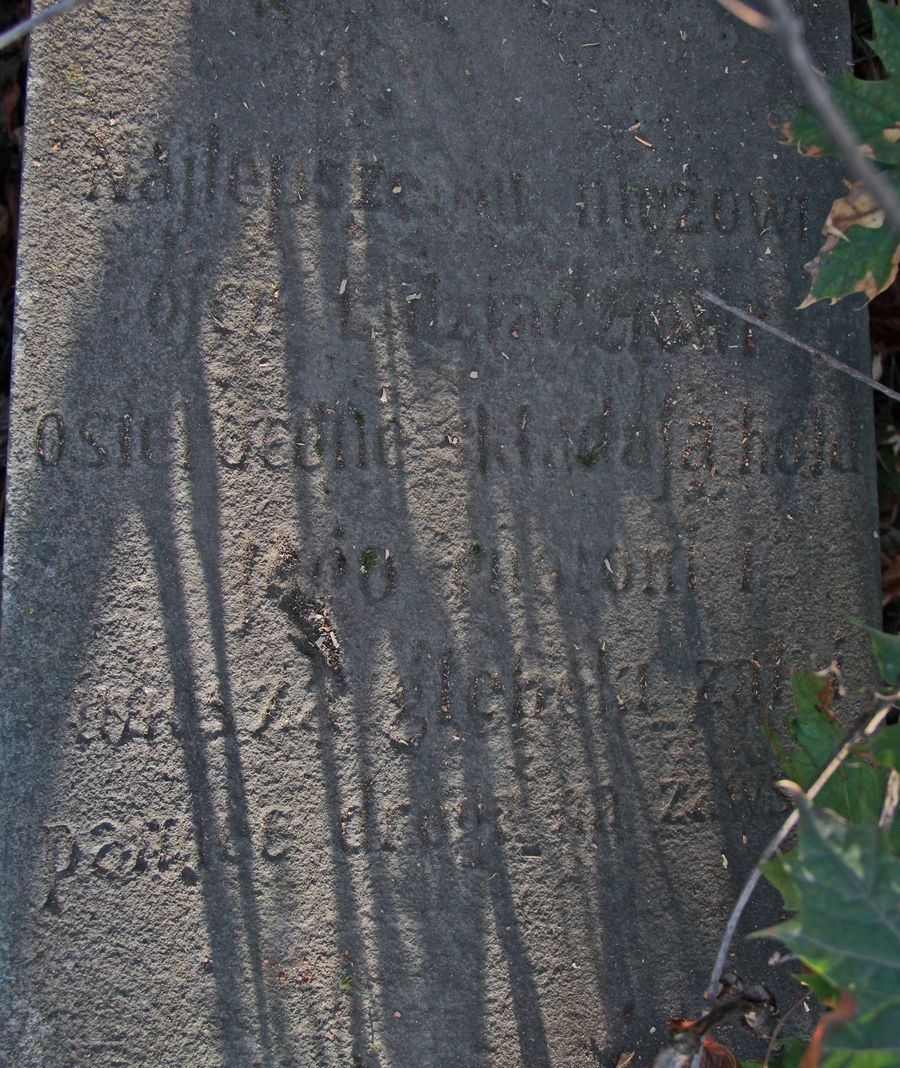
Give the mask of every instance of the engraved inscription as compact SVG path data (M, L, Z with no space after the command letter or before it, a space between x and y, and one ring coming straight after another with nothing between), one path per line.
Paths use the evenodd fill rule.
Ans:
M78 467L88 469L113 468L128 468L134 466L157 466L174 453L172 433L163 416L152 413L137 413L125 411L120 414L96 412L68 419L60 413L50 411L39 418L35 431L35 454L43 467Z
M452 214L490 223L521 224L546 209L547 190L541 189L526 164L480 175L476 182L446 185L429 182L380 151L372 161L354 162L326 156L314 157L305 149L291 156L230 145L217 124L210 124L199 143L157 140L141 153L129 145L127 132L97 128L88 147L83 194L88 202L142 203L179 213L185 220L209 205L264 203L270 215L309 204L322 213L360 214L368 223L382 215L405 222L414 217L434 218ZM764 238L771 234L804 232L807 226L807 197L802 191L778 198L760 183L739 189L703 179L690 167L679 178L662 184L646 185L625 176L575 175L555 193L551 208L575 228L595 227L607 233L611 226L655 235L661 231L700 237L730 236L739 231Z
M128 883L140 878L151 878L178 882L187 887L196 886L200 864L186 816L151 817L130 825L105 816L88 825L76 827L68 823L47 823L44 828L44 846L46 859L44 896L41 908L54 914L62 913L65 880L86 875L117 883Z
M638 472L688 471L699 487L706 476L723 478L753 474L782 478L818 478L826 474L858 474L861 448L859 428L853 416L812 402L775 422L763 417L748 399L724 408L715 420L677 408L674 416L672 398L665 398L657 413L617 406L609 398L555 421L541 420L529 403L512 412L496 411L484 403L475 404L469 417L452 421L435 443L447 449L450 461L471 463L482 476L565 471L584 480L601 478L612 467ZM244 421L229 413L216 422L213 432L216 459L223 469L338 475L396 468L412 440L399 417L381 412L375 402L348 400L333 403L317 402L294 412L274 412ZM190 464L183 425L156 414L124 411L69 416L54 411L39 416L34 433L34 453L42 468L78 468L109 471L156 466L167 460Z
M579 694L586 715L602 718L605 713L640 714L640 722L651 732L690 722L723 708L750 711L778 703L782 694L781 637L776 632L767 646L745 656L697 656L686 659L674 676L654 661L622 661L604 640L598 640L595 654L583 651L577 673L582 683L577 687L568 673L553 678L524 663L519 653L508 666L487 661L462 669L453 644L437 649L418 643L415 672L399 678L381 715L385 745L403 757L440 742L431 727L441 723L484 731L503 730L510 722L544 714L554 694ZM316 702L302 690L299 699L284 680L275 680L227 704L219 694L195 695L190 704L191 729L208 740L236 734L247 744L292 746L289 736L316 727ZM82 696L67 723L80 747L155 747L183 737L186 728L172 693L150 699L142 689L113 695L104 693ZM297 580L291 578L273 588L272 598L285 615L287 641L303 655L311 679L323 664L343 684L348 670L339 658L342 649L325 602L300 595ZM325 711L330 722L345 690L341 684L335 691ZM665 717L657 714L662 707L670 710Z

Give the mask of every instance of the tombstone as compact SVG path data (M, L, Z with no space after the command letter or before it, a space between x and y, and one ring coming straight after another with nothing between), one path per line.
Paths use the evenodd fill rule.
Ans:
M797 104L773 44L704 0L643 6L556 0L150 3L95 0L35 35L30 77L3 611L3 1064L206 1066L613 1066L623 1050L651 1057L668 1016L695 1013L728 908L782 810L758 719L785 712L789 673L862 649L848 617L876 618L877 569L870 399L865 389L701 304L694 292L703 284L855 362L865 360L865 316L845 307L794 315L838 172L781 147L766 118ZM836 69L850 49L843 1L818 3L814 47ZM740 948L740 964L761 979L769 947Z

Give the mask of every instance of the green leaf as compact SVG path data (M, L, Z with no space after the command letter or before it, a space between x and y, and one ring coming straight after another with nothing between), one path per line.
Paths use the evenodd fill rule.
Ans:
M761 865L761 871L770 884L781 894L786 908L792 911L799 909L800 900L793 877L786 868L781 854L777 854L771 860Z
M900 68L900 20L896 7L878 3L872 5L873 22L876 33L871 49L882 59L888 77L878 81L857 78L850 74L827 79L832 97L856 132L859 141L869 148L876 161L889 166L900 165L900 90L897 79ZM793 121L781 127L790 144L795 144L801 153L809 155L837 154L836 146L824 125L811 110L803 108Z
M867 750L879 764L900 771L900 724L894 724L880 729L868 746Z
M786 722L787 735L796 745L789 749L770 727L767 733L778 761L787 776L805 790L809 788L844 740L845 732L827 706L833 696L830 684L820 676L808 672L792 676L791 683L796 712ZM839 769L818 795L818 803L857 823L876 822L881 812L887 775L885 770L873 767L861 754L852 754ZM767 878L781 888L767 872Z
M891 4L873 3L871 7L873 26L875 33L872 43L873 50L878 54L889 76L894 76L900 73L900 9Z
M900 1060L900 997L882 1003L870 1011L858 1011L848 1024L830 1031L820 1068L896 1068Z
M889 286L896 272L897 238L892 228L881 225L877 229L853 224L842 239L824 249L807 267L814 277L805 305L825 298L833 302L850 295L861 292L871 299Z
M897 106L898 91L894 80L864 81L847 74L828 81L832 97L853 128L861 145L867 146L876 160L884 165L897 166L900 162L900 142L894 140L898 117ZM816 115L810 110L802 109L793 121L781 127L790 144L795 145L801 154L813 156L838 155L833 138Z
M856 293L862 293L870 300L889 287L897 274L900 249L894 228L885 225L884 210L859 182L847 184L850 192L834 201L822 231L827 240L817 256L806 266L812 277L811 289L801 308L822 300L834 302ZM881 80L865 80L847 74L826 80L832 97L856 133L863 153L886 168L886 178L898 189L897 172L900 167L900 13L892 4L872 4L874 35L872 50L881 57L888 77ZM794 144L802 154L813 156L835 154L836 147L824 124L810 109L800 109L794 120L779 127L788 144Z
M825 977L815 972L807 971L800 976L796 976L797 980L809 988L823 1005L833 1004L837 1002L840 992L838 988Z
M856 826L831 813L816 809L802 798L799 802L799 831L796 849L781 858L784 871L793 880L796 911L791 919L756 935L778 938L812 970L834 986L851 993L858 1009L851 1023L828 1032L822 1068L881 1068L900 1063L900 858L891 855L884 837L875 825Z
M806 307L821 299L830 299L832 303L844 296L859 292L871 300L890 285L897 273L900 250L893 229L885 225L884 211L862 183L847 183L848 192L833 202L822 230L826 240L818 254L806 267L813 279L810 293L799 307ZM894 187L900 195L900 182L892 179Z
M844 732L828 709L833 696L833 688L827 679L809 672L805 672L792 676L791 687L796 713L788 722L788 730L801 749L802 760L794 760L784 768L789 777L806 790L843 740Z
M833 1031L824 1055L820 1063L820 1068L896 1068L897 1064L893 1038L897 1033L898 1021L895 1015L896 1009L888 1005L884 1010L864 1017L858 1016L845 1027ZM807 1043L797 1038L789 1038L785 1043L782 1054L769 1060L769 1068L799 1068L807 1047ZM745 1062L743 1068L763 1068L762 1062Z
M869 627L864 627L870 638L871 647L884 681L892 690L896 688L900 679L900 635L890 635Z

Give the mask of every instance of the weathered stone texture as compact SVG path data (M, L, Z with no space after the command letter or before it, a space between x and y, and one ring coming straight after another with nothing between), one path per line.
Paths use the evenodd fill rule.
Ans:
M698 305L698 283L790 324L837 171L784 151L765 120L793 99L777 53L707 0L634 4L561 0L95 1L36 37L31 69L3 624L3 1064L33 1065L611 1067L622 1049L653 1050L665 1017L694 1012L727 908L779 811L757 722L764 707L785 708L788 673L859 646L847 617L874 618L877 584L870 399L864 389ZM863 359L864 316L838 309L806 313L798 330L852 360ZM846 53L844 0L817 3L815 47L834 64Z

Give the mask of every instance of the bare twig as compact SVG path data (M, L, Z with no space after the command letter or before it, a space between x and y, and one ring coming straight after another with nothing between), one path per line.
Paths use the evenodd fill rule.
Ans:
M708 999L714 997L720 981L726 958L742 915L762 875L762 865L773 857L781 845L793 831L799 820L799 809L795 808L766 846L744 886L730 914L705 994ZM877 695L878 700L882 702L874 714L862 727L851 731L838 751L818 776L805 795L808 800L813 800L843 763L852 751L873 735L891 711L900 696L899 692L891 695ZM699 1068L701 1050L694 1055L691 1062L691 1068Z
M753 8L742 0L718 0L719 4L742 21L754 28L766 32L772 32L771 22L765 15Z
M30 18L14 26L0 35L0 51L21 38L31 33L36 27L84 1L85 0L58 0L55 4L49 7Z
M767 845L746 882L730 915L717 956L706 993L706 997L712 997L718 986L725 960L742 914L761 876L761 866L770 859L793 830L799 819L799 809L795 808ZM813 800L843 763L852 751L875 732L893 708L899 694L878 695L881 703L875 713L862 728L851 731L838 751L806 792L807 799Z
M729 303L706 289L700 289L697 294L704 300L736 316L751 325L778 338L783 341L820 359L832 368L853 378L899 402L900 394L835 357L816 348L789 334L777 327Z
M720 4L745 22L768 33L778 40L786 59L794 71L809 102L830 135L849 173L869 191L895 230L900 234L900 199L882 172L863 155L857 136L832 98L824 77L815 66L805 40L803 24L794 12L788 0L766 0L768 17L752 8L742 0L717 0Z
M686 1068L692 1057L701 1057L706 1038L720 1022L738 1013L745 1014L749 1011L770 1004L771 996L766 991L764 997L751 991L746 991L719 1001L696 1021L669 1021L670 1038L653 1062L652 1068Z
M885 834L889 834L891 830L900 799L900 775L895 767L890 772L886 788L882 811L879 820L879 826Z
M771 1035L763 1062L763 1068L768 1068L771 1057L784 1026L789 1018L794 1012L799 1007L804 1003L809 995L805 992L780 1018Z

